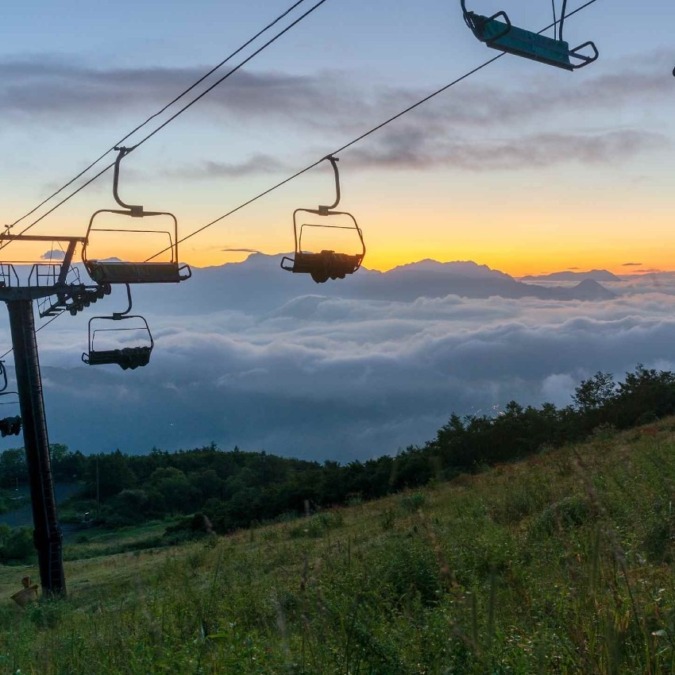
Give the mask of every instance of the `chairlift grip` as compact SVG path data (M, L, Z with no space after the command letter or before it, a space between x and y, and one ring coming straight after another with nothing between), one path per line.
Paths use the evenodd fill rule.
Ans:
M130 313L132 306L132 299L131 295L130 284L128 283L124 285L126 286L128 302L128 306L126 310L122 312L112 312L112 320L120 320Z
M325 215L331 210L336 208L340 202L341 194L339 176L339 171L337 163L340 160L332 155L327 155L324 159L329 161L331 164L334 172L336 192L336 197L334 202L331 206L323 205L319 205L318 209L321 215Z
M2 379L2 384L0 384L0 393L5 391L8 385L8 381L6 368L4 364L4 361L0 360L0 376Z
M118 204L125 209L129 210L132 217L143 217L143 205L133 205L127 204L120 199L118 192L118 188L121 159L134 150L136 146L128 148L126 147L116 147L113 149L119 152L114 165L113 188L113 197Z
M465 23L478 39L483 42L488 42L488 41L479 36L477 32L479 27L473 18L477 16L474 12L467 10L466 5L466 0L461 0L461 6ZM498 12L487 18L486 22L494 20L501 19L505 22L505 26L502 32L490 38L490 42L501 39L509 33L512 27L510 19L504 10ZM480 25L483 25L482 20Z

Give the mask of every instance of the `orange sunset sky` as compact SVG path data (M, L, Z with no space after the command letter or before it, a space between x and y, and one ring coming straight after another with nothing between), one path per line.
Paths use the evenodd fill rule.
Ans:
M568 20L565 31L570 43L594 39L602 56L596 63L572 74L508 55L340 154L342 209L352 212L363 229L368 251L364 267L383 270L429 257L441 261L472 260L517 276L569 269L605 268L620 274L674 269L675 235L672 219L675 191L672 187L675 89L671 32L675 9L654 1L652 11L631 2L600 0ZM123 161L120 193L126 201L176 213L183 237L355 138L495 55L465 29L458 2L392 3L329 0L322 7ZM3 164L0 168L5 222L11 224L226 55L287 6L277 1L255 7L236 1L237 22L227 21L218 3L203 0L189 12L179 3L169 3L163 21L147 26L147 8L128 2L84 11L71 21L67 1L38 15L19 10L10 17L10 39L0 46L4 81L1 86ZM180 245L180 258L198 267L242 260L248 250L274 254L293 250L292 210L330 202L333 194L331 167L326 163ZM113 206L110 171L32 229L35 234L83 234L92 211ZM537 30L551 21L550 2L512 8L513 22ZM148 254L148 241L122 234L104 255L134 258ZM45 250L20 251L18 245L4 251L5 259L40 256ZM125 142L131 145L168 117L167 113ZM16 225L15 233L45 212L56 199ZM485 0L474 8L489 14L503 5ZM253 46L232 61L232 67L253 50ZM125 24L122 40L114 27Z

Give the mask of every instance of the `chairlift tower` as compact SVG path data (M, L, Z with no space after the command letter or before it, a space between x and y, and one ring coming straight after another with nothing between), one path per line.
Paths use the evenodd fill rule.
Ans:
M37 551L42 589L47 596L63 596L66 592L62 555L62 533L58 523L51 468L48 437L34 316L34 301L42 301L41 316L54 316L66 310L74 314L103 296L110 289L99 285L88 285L81 283L72 262L76 246L85 240L80 237L59 237L24 235L13 235L6 233L0 235L0 245L3 247L14 241L33 242L62 242L67 245L62 262L39 262L29 265L0 261L0 300L5 302L8 309L17 385L30 487L34 529L34 541Z
M141 315L130 315L132 304L130 284L178 283L191 277L190 266L178 262L178 223L171 212L145 210L143 206L126 204L119 196L118 187L121 159L134 149L121 147L114 165L113 196L120 209L101 209L93 214L85 237L12 235L8 228L0 236L0 251L13 242L58 242L64 259L29 263L0 261L0 298L8 307L29 480L34 524L34 542L37 549L42 589L47 596L63 596L66 592L62 555L62 533L58 523L50 460L48 436L33 309L33 302L37 300L40 317L55 317L66 311L74 315L111 292L112 285L126 286L128 306L125 311L115 312L110 316L94 317L89 324L89 349L82 359L88 365L117 365L124 369L148 365L154 343L147 322ZM90 239L106 233L127 237L138 234L158 236L168 243L169 261L153 262L149 259L132 262L94 258L88 251ZM92 320L107 320L117 323L133 319L146 337L146 343L135 347L98 349L94 343L96 332L134 330L125 328L92 329ZM96 217L104 213L135 219L167 218L171 224L170 229L114 228L95 224ZM93 282L83 283L73 261L76 247L81 244L82 263Z

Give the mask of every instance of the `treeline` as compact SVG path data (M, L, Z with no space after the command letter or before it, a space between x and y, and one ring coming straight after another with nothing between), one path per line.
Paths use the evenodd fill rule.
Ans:
M52 469L55 481L80 483L82 487L69 506L76 517L115 527L173 515L201 513L208 517L215 530L222 533L293 513L302 513L309 504L312 509L381 497L400 490L424 485L434 480L448 480L461 473L474 472L496 463L520 459L546 448L583 440L600 427L629 428L675 413L675 373L652 370L639 366L619 383L610 374L599 372L576 388L572 404L561 409L548 402L540 407L522 406L512 400L498 416L452 416L431 441L420 447L412 446L396 455L343 465L332 461L322 463L284 458L262 452L223 451L214 446L171 453L155 449L149 455L131 456L119 452L86 456L60 445L51 446ZM0 487L10 488L27 479L23 450L9 450L0 455Z

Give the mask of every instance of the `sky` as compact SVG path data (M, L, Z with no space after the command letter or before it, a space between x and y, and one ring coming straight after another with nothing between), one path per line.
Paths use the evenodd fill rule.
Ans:
M574 74L508 55L340 154L342 208L356 216L369 248L365 265L380 271L421 259L475 260L515 275L597 266L624 273L626 263L640 262L643 269L670 269L675 233L671 224L675 81L671 31L675 7L668 1L599 0L566 22L565 37L574 45L593 39L602 55L597 62ZM477 41L463 23L458 1L327 0L321 7L123 161L120 193L125 200L177 214L183 237L338 148L498 53ZM0 52L0 143L5 155L0 171L5 223L13 222L292 4L288 1L96 2L27 0L8 9ZM293 250L292 210L328 202L334 194L330 166L325 163L183 244L180 259L201 267L242 259L241 249L275 253ZM112 206L110 172L32 229L37 234L84 234L91 212ZM483 0L472 3L478 13L507 9L514 23L537 31L552 21L549 1L504 4ZM109 243L111 257L154 252L155 242L141 236ZM284 26L314 4L308 0L278 26ZM165 114L126 142L132 144L166 118ZM13 244L19 260L40 254ZM252 46L229 65L251 53Z
M567 404L579 381L601 369L620 376L637 365L674 369L673 211L675 64L672 35L675 7L670 1L599 0L567 21L564 35L572 44L595 40L600 59L574 74L508 55L339 154L343 209L355 215L368 248L363 270L330 288L278 271L278 255L293 250L292 211L333 201L333 177L326 162L180 245L179 256L196 268L195 278L179 286L137 290L134 308L149 318L156 344L150 366L126 373L114 367L88 368L80 360L90 316L124 308L119 292L76 318L66 316L38 335L51 440L84 451L179 449L206 443L322 459L363 459L429 440L451 414L497 413L506 402ZM124 160L119 194L125 201L176 214L184 237L349 142L497 54L475 39L463 23L458 0L330 0ZM96 2L27 0L5 11L0 49L0 175L4 224L18 219L292 4L289 0ZM594 301L557 301L529 298L437 296L421 287L417 299L359 297L357 275L375 274L425 259L475 262L514 276L603 267L630 279L610 284L614 298ZM31 229L31 234L83 236L93 212L113 206L110 171ZM506 8L514 24L537 30L551 22L550 1L504 2L476 0L469 6L485 15ZM97 256L143 259L159 248L153 234L97 237ZM37 259L52 248L43 242L32 246L13 244L0 252L1 261ZM308 0L279 26L284 26L314 4ZM0 342L9 343L7 321L0 321ZM14 230L46 213L51 201ZM168 119L155 117L148 130ZM144 131L125 142L140 142Z

